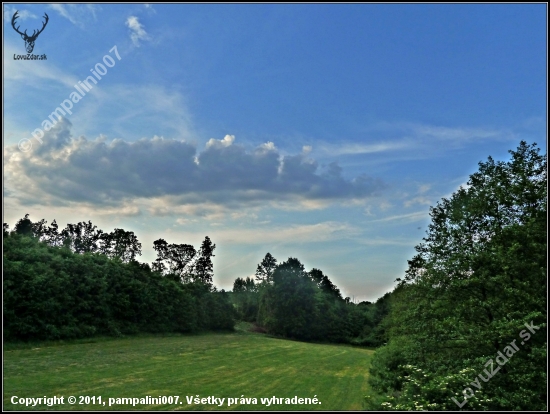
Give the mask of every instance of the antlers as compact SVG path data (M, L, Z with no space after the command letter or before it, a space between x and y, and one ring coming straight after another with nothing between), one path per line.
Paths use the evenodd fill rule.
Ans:
M16 32L23 36L26 36L26 30L24 34L18 30L19 28L18 26L16 29L15 24L15 20L17 19L18 11L16 11L12 18L11 25L12 23L12 26Z
M18 11L16 11L12 18L12 26L16 32L20 34L26 40L35 40L38 35L43 31L47 24L49 20L49 16L45 13L45 23L44 21L43 26L37 33L35 29L32 36L28 36L27 33L27 29L23 34L20 30L19 32L19 27L15 28L15 20L17 19L18 15Z
M33 32L33 37L35 37L39 35L42 32L46 26L49 20L49 18L47 14L45 13L44 19L45 17L45 23L44 21L43 26L34 36L34 34Z

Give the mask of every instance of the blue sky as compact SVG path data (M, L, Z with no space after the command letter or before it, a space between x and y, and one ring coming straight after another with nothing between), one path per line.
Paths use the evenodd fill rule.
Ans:
M267 251L281 261L297 256L308 269L321 268L345 294L358 300L374 300L393 288L395 279L402 276L429 223L429 208L458 189L488 156L504 160L520 141L535 142L546 152L547 104L547 4L194 4L136 5L4 4L3 120L4 166L4 221L11 225L28 212L32 220L56 220L60 226L90 220L106 232L118 227L134 231L144 246L141 261L154 261L153 241L161 237L172 243L199 244L207 234L217 246L214 259L215 285L230 290L235 278L250 276ZM33 53L47 55L47 60L20 60L15 57L26 54L24 42L11 26L12 16L18 10L17 26L29 33L42 27L44 12L50 20L36 41ZM97 65L104 75L75 101L76 85L91 76ZM47 131L43 123L67 99L69 111Z

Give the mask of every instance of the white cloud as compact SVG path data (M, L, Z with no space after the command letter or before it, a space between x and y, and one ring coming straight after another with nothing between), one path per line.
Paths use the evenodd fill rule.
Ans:
M15 13L18 12L18 14L15 25L17 27L19 26L19 22L28 19L37 19L38 17L34 14L27 10L23 10L10 6L4 5L4 11L3 16L5 22L11 24L12 19ZM24 32L24 29L20 30Z
M176 90L155 85L137 84L105 83L101 80L78 102L73 106L71 115L67 115L71 122L79 127L77 132L91 131L95 134L107 133L110 138L135 136L139 138L146 134L152 136L157 131L161 131L163 135L180 139L187 139L196 136L192 124L192 117L185 97ZM4 52L4 79L10 81L5 83L5 93L9 101L9 115L5 115L4 135L9 134L22 138L31 138L31 131L41 127L41 122L48 117L64 99L68 99L75 90L74 85L89 75L88 69L78 78L71 73L60 69L51 61L37 61L32 65L24 65L12 59L13 53L21 53L24 44L14 45L10 42L6 42ZM35 110L32 115L25 111L31 98L35 92L41 104L30 107ZM120 71L118 64L105 75L110 76L110 71ZM51 100L51 96L61 96L57 102ZM37 89L29 92L29 87Z
M48 5L48 7L56 11L60 15L68 20L73 24L82 28L90 21L90 16L92 17L94 22L97 19L96 12L98 10L98 6L93 4L54 4L56 3Z
M207 142L206 147L207 148L213 147L216 148L222 148L231 146L235 139L235 135L225 135L225 137L221 140L217 140L213 138L212 138Z
M424 220L429 219L428 211L424 211L417 212L401 215L396 215L375 220L368 221L371 223L380 222L396 221L413 222Z
M69 12L65 7L65 5L61 4L50 4L49 7L58 12L61 16L66 18L67 19L72 23L76 25L78 24L78 22Z
M393 205L389 202L385 200L378 204L380 205L378 206L381 211L386 211L393 207Z
M260 145L257 150L258 152L263 153L273 151L277 151L277 149L275 146L273 142L269 141L268 142Z
M344 142L338 145L326 144L320 146L324 153L332 155L355 155L380 154L377 162L390 162L402 159L412 159L429 158L443 151L452 151L470 144L474 140L505 140L516 139L516 135L513 131L506 129L498 129L487 127L451 127L411 123L380 123L365 131L365 142ZM391 139L378 139L382 136L391 136ZM441 145L441 141L445 141L445 145Z
M338 146L330 145L326 145L323 147L324 151L333 155L345 155L368 154L401 150L409 147L413 144L408 140L401 140L403 141L370 144L350 143Z
M404 202L404 207L409 207L416 204L425 205L431 206L433 203L430 199L424 196L418 196Z
M6 82L6 87L12 87L16 86L11 81L16 81L21 83L25 86L32 85L40 85L42 81L47 81L49 85L53 82L59 85L62 85L71 89L68 94L74 90L74 86L79 79L58 68L48 60L40 61L34 61L32 65L20 65L21 62L5 57L10 57L17 53L21 54L23 47L22 41L20 46L10 43L5 43L4 56L4 79L11 82Z
M416 125L412 124L411 128L418 136L431 137L441 140L462 142L474 139L493 139L502 137L507 131L483 128L456 128L440 126L424 125Z
M144 5L145 9L151 13L156 13L156 11L152 5L148 3L145 3Z
M419 186L419 188L418 192L421 194L425 193L430 190L431 186L430 184L423 184Z
M111 119L113 113L121 114L110 122L117 137L127 137L135 135L135 125L145 123L150 126L152 130L162 129L165 133L182 139L186 139L194 135L192 128L192 118L185 97L176 91L156 85L141 84L120 84L109 86L102 84L100 88L103 93L89 106L87 112L81 114L80 112L75 120L84 131L97 125L97 119L107 118ZM141 139L144 135L138 135Z
M127 17L126 26L128 26L130 30L130 37L135 47L140 47L140 41L150 40L149 36L136 16Z

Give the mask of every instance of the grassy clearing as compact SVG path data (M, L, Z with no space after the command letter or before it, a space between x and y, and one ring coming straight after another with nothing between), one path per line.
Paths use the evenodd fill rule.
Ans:
M368 363L374 350L335 345L312 344L271 338L264 335L243 332L242 328L235 333L195 335L147 336L60 344L50 343L35 344L32 348L25 346L11 346L4 349L4 410L35 409L93 410L124 409L152 410L311 410L357 410L362 408L363 397L367 392ZM179 396L179 404L149 405L145 404L108 406L108 398L135 398L166 396ZM28 408L10 403L12 396L24 397L65 396L65 404L49 407L43 404ZM261 403L260 397L312 398L316 395L321 405L272 405L267 407ZM185 396L198 396L202 398L213 396L226 399L222 407L206 404L188 405ZM107 405L92 404L69 405L66 400L70 396L101 396ZM258 404L238 404L227 407L228 397L237 398L258 398Z

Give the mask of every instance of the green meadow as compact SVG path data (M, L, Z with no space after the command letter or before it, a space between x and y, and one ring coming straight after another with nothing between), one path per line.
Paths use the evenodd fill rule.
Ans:
M307 343L280 339L246 331L242 327L233 333L211 333L200 335L139 336L113 339L103 338L61 343L47 342L30 345L7 345L4 349L4 409L17 410L216 410L358 410L363 408L363 399L367 392L368 365L374 350L350 346ZM115 405L109 406L109 398L146 398L144 397L179 396L179 403L159 404ZM42 403L32 407L10 402L13 396L29 398L64 396L64 404L50 407ZM317 398L319 404L291 404L275 404L273 398ZM225 398L222 406L212 403L188 404L186 397L201 398ZM81 396L96 397L96 404L78 404ZM236 402L228 406L229 398L240 401L241 397L250 399L243 404ZM69 395L77 398L76 404L68 404ZM261 398L270 398L273 404L262 403ZM103 400L99 405L98 396Z

